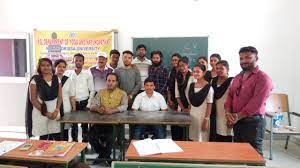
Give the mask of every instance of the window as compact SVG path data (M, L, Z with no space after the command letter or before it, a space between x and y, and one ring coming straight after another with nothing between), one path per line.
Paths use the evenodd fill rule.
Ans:
M29 63L28 48L28 38L19 35L13 34L6 34L0 33L0 77L26 77L29 72L30 67Z

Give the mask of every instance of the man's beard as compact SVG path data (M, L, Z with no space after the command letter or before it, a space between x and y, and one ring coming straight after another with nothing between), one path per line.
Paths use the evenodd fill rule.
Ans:
M152 62L152 65L155 67L157 67L161 65L162 61L161 61L157 63L156 62Z

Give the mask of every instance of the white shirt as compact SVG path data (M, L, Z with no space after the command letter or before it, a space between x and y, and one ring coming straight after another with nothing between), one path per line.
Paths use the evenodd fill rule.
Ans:
M142 85L141 90L145 90L144 87L144 82L145 80L148 76L148 69L151 64L152 66L152 64L151 60L150 60L146 58L145 59L144 61L140 61L137 57L132 61L132 64L135 64L137 68L140 72L141 80Z
M134 110L149 111L155 111L164 110L168 108L165 100L163 96L159 93L154 91L152 96L150 97L147 95L145 91L137 95L132 106L132 107Z
M71 104L70 97L75 96L76 92L75 87L72 85L74 85L71 78L68 78L65 82L62 88L62 96L64 112L65 113L71 112L72 108Z
M66 76L68 76L71 78L73 85L74 87L75 85L75 95L76 101L82 101L88 99L88 103L87 107L89 108L91 104L93 98L95 94L94 84L93 81L93 77L89 70L84 70L84 69L77 75L75 71L76 70L67 71Z

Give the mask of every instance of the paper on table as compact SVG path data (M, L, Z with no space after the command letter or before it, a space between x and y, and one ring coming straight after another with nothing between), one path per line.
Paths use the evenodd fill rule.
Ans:
M170 153L183 152L183 150L171 139L156 139L154 140L153 140L159 149L160 151L160 153Z
M154 140L150 139L144 139L146 140L142 140L133 142L133 144L137 151L140 156L153 155L153 154L168 153L183 152L183 151L173 140L169 139L158 139Z
M148 138L149 139L146 139L138 141L133 142L133 144L135 147L140 156L144 156L149 155L156 154L160 153L159 149L155 143L153 143L153 140Z
M3 141L1 142L0 143L0 156L16 148L25 143L26 142L12 141Z

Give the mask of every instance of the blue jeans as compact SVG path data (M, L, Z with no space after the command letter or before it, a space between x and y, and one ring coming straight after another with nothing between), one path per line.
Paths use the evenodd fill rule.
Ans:
M162 125L136 125L134 131L134 139L140 139L138 140L144 139L144 134L149 130L154 132L154 135L155 139L162 139L166 138L166 131L164 126Z
M266 122L264 116L256 115L255 116L247 117L243 119L242 119L235 124L233 128L234 134L234 141L237 142L247 142L251 144L253 148L255 148L260 155L263 155L263 142L265 130Z

